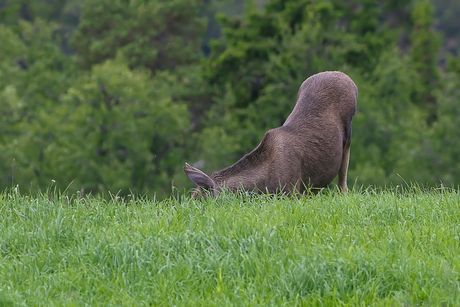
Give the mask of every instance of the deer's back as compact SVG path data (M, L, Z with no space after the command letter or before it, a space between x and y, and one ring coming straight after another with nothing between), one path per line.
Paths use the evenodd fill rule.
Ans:
M290 126L298 128L315 125L317 123L341 123L342 126L347 127L351 126L351 122L356 110L357 88L353 81L344 73L336 71L329 71L316 74L306 79L300 87L297 97L297 101L293 110L286 120L284 126Z

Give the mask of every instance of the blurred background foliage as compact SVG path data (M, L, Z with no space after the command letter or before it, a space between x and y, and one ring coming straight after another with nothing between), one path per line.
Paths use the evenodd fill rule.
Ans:
M71 192L83 189L87 193L146 194L160 198L167 197L175 186L182 191L192 187L181 170L186 160L209 173L233 163L256 146L266 130L281 125L294 106L297 91L302 81L311 75L324 70L340 70L350 75L359 88L358 111L354 120L349 184L387 186L405 181L428 185L458 185L460 174L460 2L447 0L380 1L376 0L5 0L0 0L0 186L4 188L18 185L24 190L36 191L54 184Z

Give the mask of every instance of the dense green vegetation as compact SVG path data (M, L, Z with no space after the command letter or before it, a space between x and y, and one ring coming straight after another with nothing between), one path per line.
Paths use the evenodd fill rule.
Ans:
M460 193L457 186L460 178L460 23L459 1L291 0L0 0L0 191L0 305L122 305L131 306L210 305L281 305L460 306ZM249 194L223 195L213 200L191 200L183 191L193 187L181 170L186 161L209 172L229 165L256 146L266 130L281 125L294 106L298 87L305 78L323 70L341 70L350 75L359 88L358 111L354 120L349 179L352 192L344 196L326 188L316 197L291 198ZM427 188L422 190L411 182L418 182Z
M192 187L180 169L187 160L209 172L229 165L256 146L266 130L281 125L292 109L299 85L308 76L324 70L341 70L350 75L359 88L358 111L354 121L349 180L358 184L381 186L400 183L404 180L431 186L457 184L460 178L460 88L460 58L458 54L460 8L456 1L434 1L432 6L428 0L394 1L364 0L281 0L253 1L231 0L138 0L114 1L0 0L0 138L0 188L20 186L21 191L35 191L45 188L54 180L59 189L97 193L144 194L165 198L175 186L181 191Z
M81 305L154 306L224 305L247 306L319 305L337 306L458 306L460 302L460 192L447 189L422 192L416 189L395 188L382 192L369 190L353 191L346 196L327 191L318 196L295 199L243 195L229 196L206 202L197 202L185 197L161 201L112 196L109 201L101 198L59 195L52 188L37 198L22 195L16 191L0 193L0 306L18 305L75 306Z

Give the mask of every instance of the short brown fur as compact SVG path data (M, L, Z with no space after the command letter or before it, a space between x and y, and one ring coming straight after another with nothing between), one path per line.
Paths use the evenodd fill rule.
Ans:
M327 187L338 174L338 187L347 194L347 172L349 160L352 122L356 109L358 90L353 81L345 73L334 71L315 74L304 81L300 87L295 107L282 126L266 132L261 142L254 150L244 156L234 164L224 169L213 173L209 176L188 164L184 167L184 171L191 181L197 185L193 197L198 198L203 190L211 190L214 196L224 187L234 191L240 189L262 193L278 193L282 191L288 193L304 193L311 188L313 193L319 188Z

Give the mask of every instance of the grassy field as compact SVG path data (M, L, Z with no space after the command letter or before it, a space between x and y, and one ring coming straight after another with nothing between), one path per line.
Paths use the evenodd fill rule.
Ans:
M36 197L25 196L13 191L0 193L0 306L64 305L163 306L184 305L219 306L299 305L310 306L460 306L460 192L455 190L419 191L402 191L396 188L381 192L366 190L342 195L326 192L316 197L298 199L278 198L266 196L224 196L218 200L192 201L185 197L159 202L153 200L119 199L115 197L109 201L93 197L50 197L49 192Z

